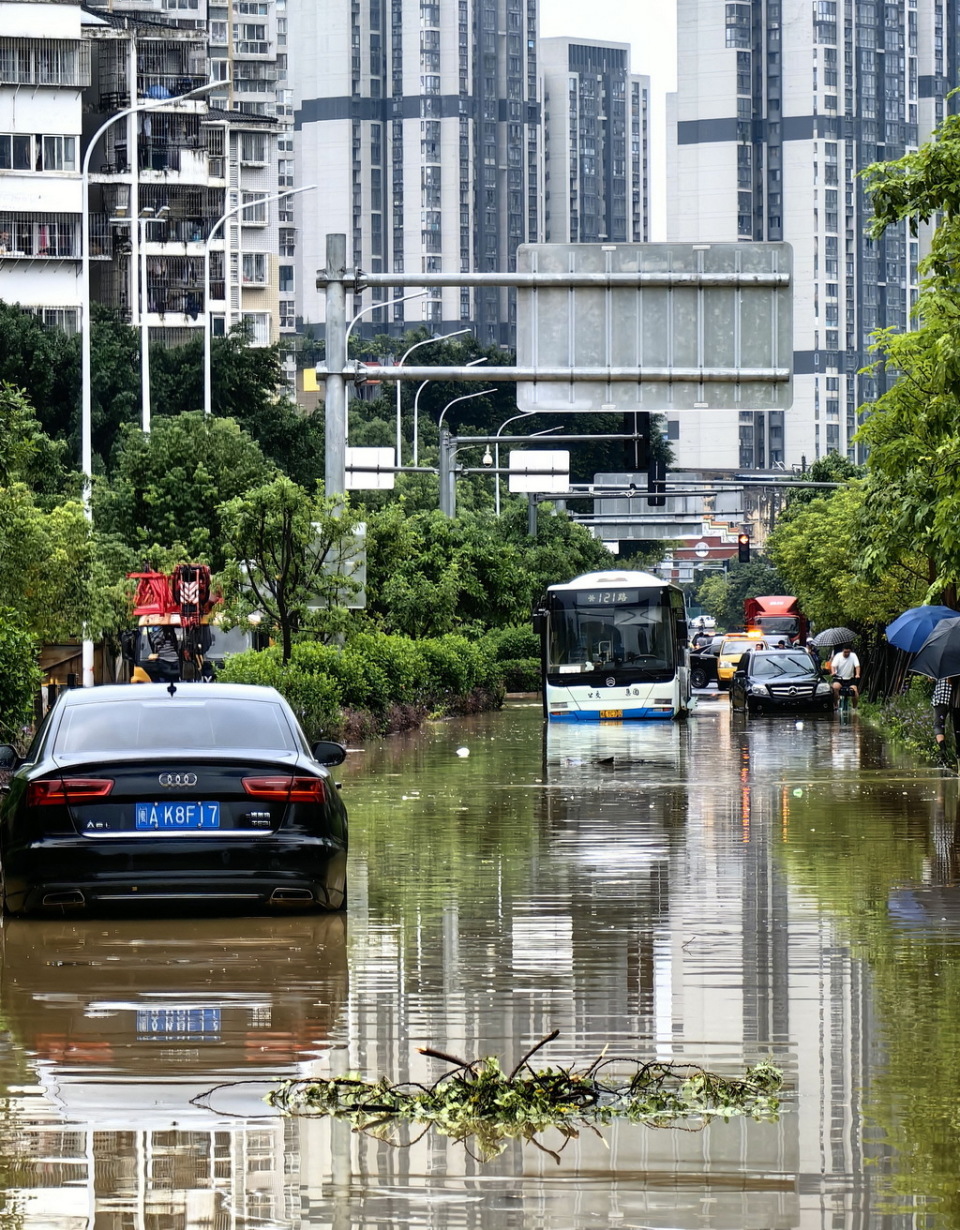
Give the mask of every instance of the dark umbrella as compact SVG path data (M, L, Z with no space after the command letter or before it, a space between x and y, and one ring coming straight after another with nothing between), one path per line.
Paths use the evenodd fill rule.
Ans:
M908 670L936 679L960 675L960 621L956 618L947 618L939 621L910 664Z
M889 642L897 648L910 653L917 653L930 635L940 620L960 619L960 612L941 605L922 605L904 612L886 628L886 636Z
M857 634L849 628L841 627L834 627L826 629L815 636L812 640L813 645L818 648L831 648L851 644L857 639Z

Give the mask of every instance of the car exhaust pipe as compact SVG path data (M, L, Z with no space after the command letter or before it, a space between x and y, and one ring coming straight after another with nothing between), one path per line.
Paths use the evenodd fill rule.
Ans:
M81 907L87 904L84 895L79 889L62 892L45 894L42 899L42 907L66 907L70 906Z
M314 895L310 890L299 888L275 888L271 894L268 904L275 905L294 905L310 903L314 902Z

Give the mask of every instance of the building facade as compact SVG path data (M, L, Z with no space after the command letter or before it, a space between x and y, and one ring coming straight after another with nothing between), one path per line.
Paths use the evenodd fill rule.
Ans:
M80 322L81 142L84 93L90 83L90 48L83 38L79 4L0 0L0 298L33 310L47 323L75 333Z
M317 270L325 266L325 234L345 233L348 263L371 272L491 272L515 269L517 245L541 238L541 142L537 54L537 0L353 0L321 5L289 0L291 78L294 82L295 140L298 183L320 185L299 198L298 301L304 324L323 322L323 302L315 287ZM514 296L500 288L436 288L423 298L398 302L406 292L399 289L373 291L373 305L356 328L398 334L423 324L436 331L473 327L482 344L513 344L515 329ZM349 316L369 306L371 301L356 295Z
M123 320L149 328L152 342L182 343L203 327L208 310L215 335L245 321L255 345L277 341L284 318L280 303L282 206L264 201L278 192L280 123L276 117L277 21L264 20L248 30L243 9L274 10L274 0L236 0L229 25L231 58L210 60L220 35L202 0L119 0L83 8L72 0L0 0L0 299L35 310L46 321L71 331L79 327L84 296L116 311ZM83 284L81 257L82 212L85 181L90 233L89 287ZM176 98L214 81L224 88L177 104ZM208 260L210 300L203 299ZM106 129L91 150L93 135L106 123Z
M957 7L953 0L814 0L740 0L716 6L679 0L679 76L669 135L668 238L683 242L786 240L794 251L794 403L789 412L693 412L669 416L677 461L685 467L759 470L795 467L832 451L855 457L859 408L883 391L883 377L858 374L871 360L871 335L881 327L907 328L916 291L920 243L902 227L891 228L880 242L866 236L872 211L858 173L871 163L899 158L926 138L943 115L956 64Z
M649 238L648 129L650 78L630 74L630 44L608 43L562 38L540 40L543 111L544 161L544 241L550 243L646 242Z

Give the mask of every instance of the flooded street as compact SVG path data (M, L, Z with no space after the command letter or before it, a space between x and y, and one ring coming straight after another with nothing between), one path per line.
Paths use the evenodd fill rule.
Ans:
M857 718L731 718L725 699L706 699L690 722L551 728L545 735L536 701L366 746L336 771L351 818L349 916L117 921L4 922L0 974L4 1100L0 1138L0 1227L96 1230L406 1227L556 1230L613 1227L849 1230L960 1227L960 891L956 853L958 779L896 759ZM507 1069L554 1028L561 1034L539 1057L546 1063L587 1065L601 1053L702 1064L730 1076L765 1058L785 1072L784 1112L775 1124L736 1119L697 1131L616 1125L565 1142L556 1131L483 1162L470 1149L431 1132L405 1147L351 1132L348 1125L278 1116L262 1100L267 1090L288 1077L350 1073L432 1083L447 1069L419 1046L462 1056L498 1055Z

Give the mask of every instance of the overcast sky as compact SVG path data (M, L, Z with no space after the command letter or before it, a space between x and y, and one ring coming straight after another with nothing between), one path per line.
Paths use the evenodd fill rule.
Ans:
M664 95L676 88L676 0L540 0L540 32L543 37L560 36L631 43L631 71L651 76L652 103L651 114L653 239L663 239L664 191Z

